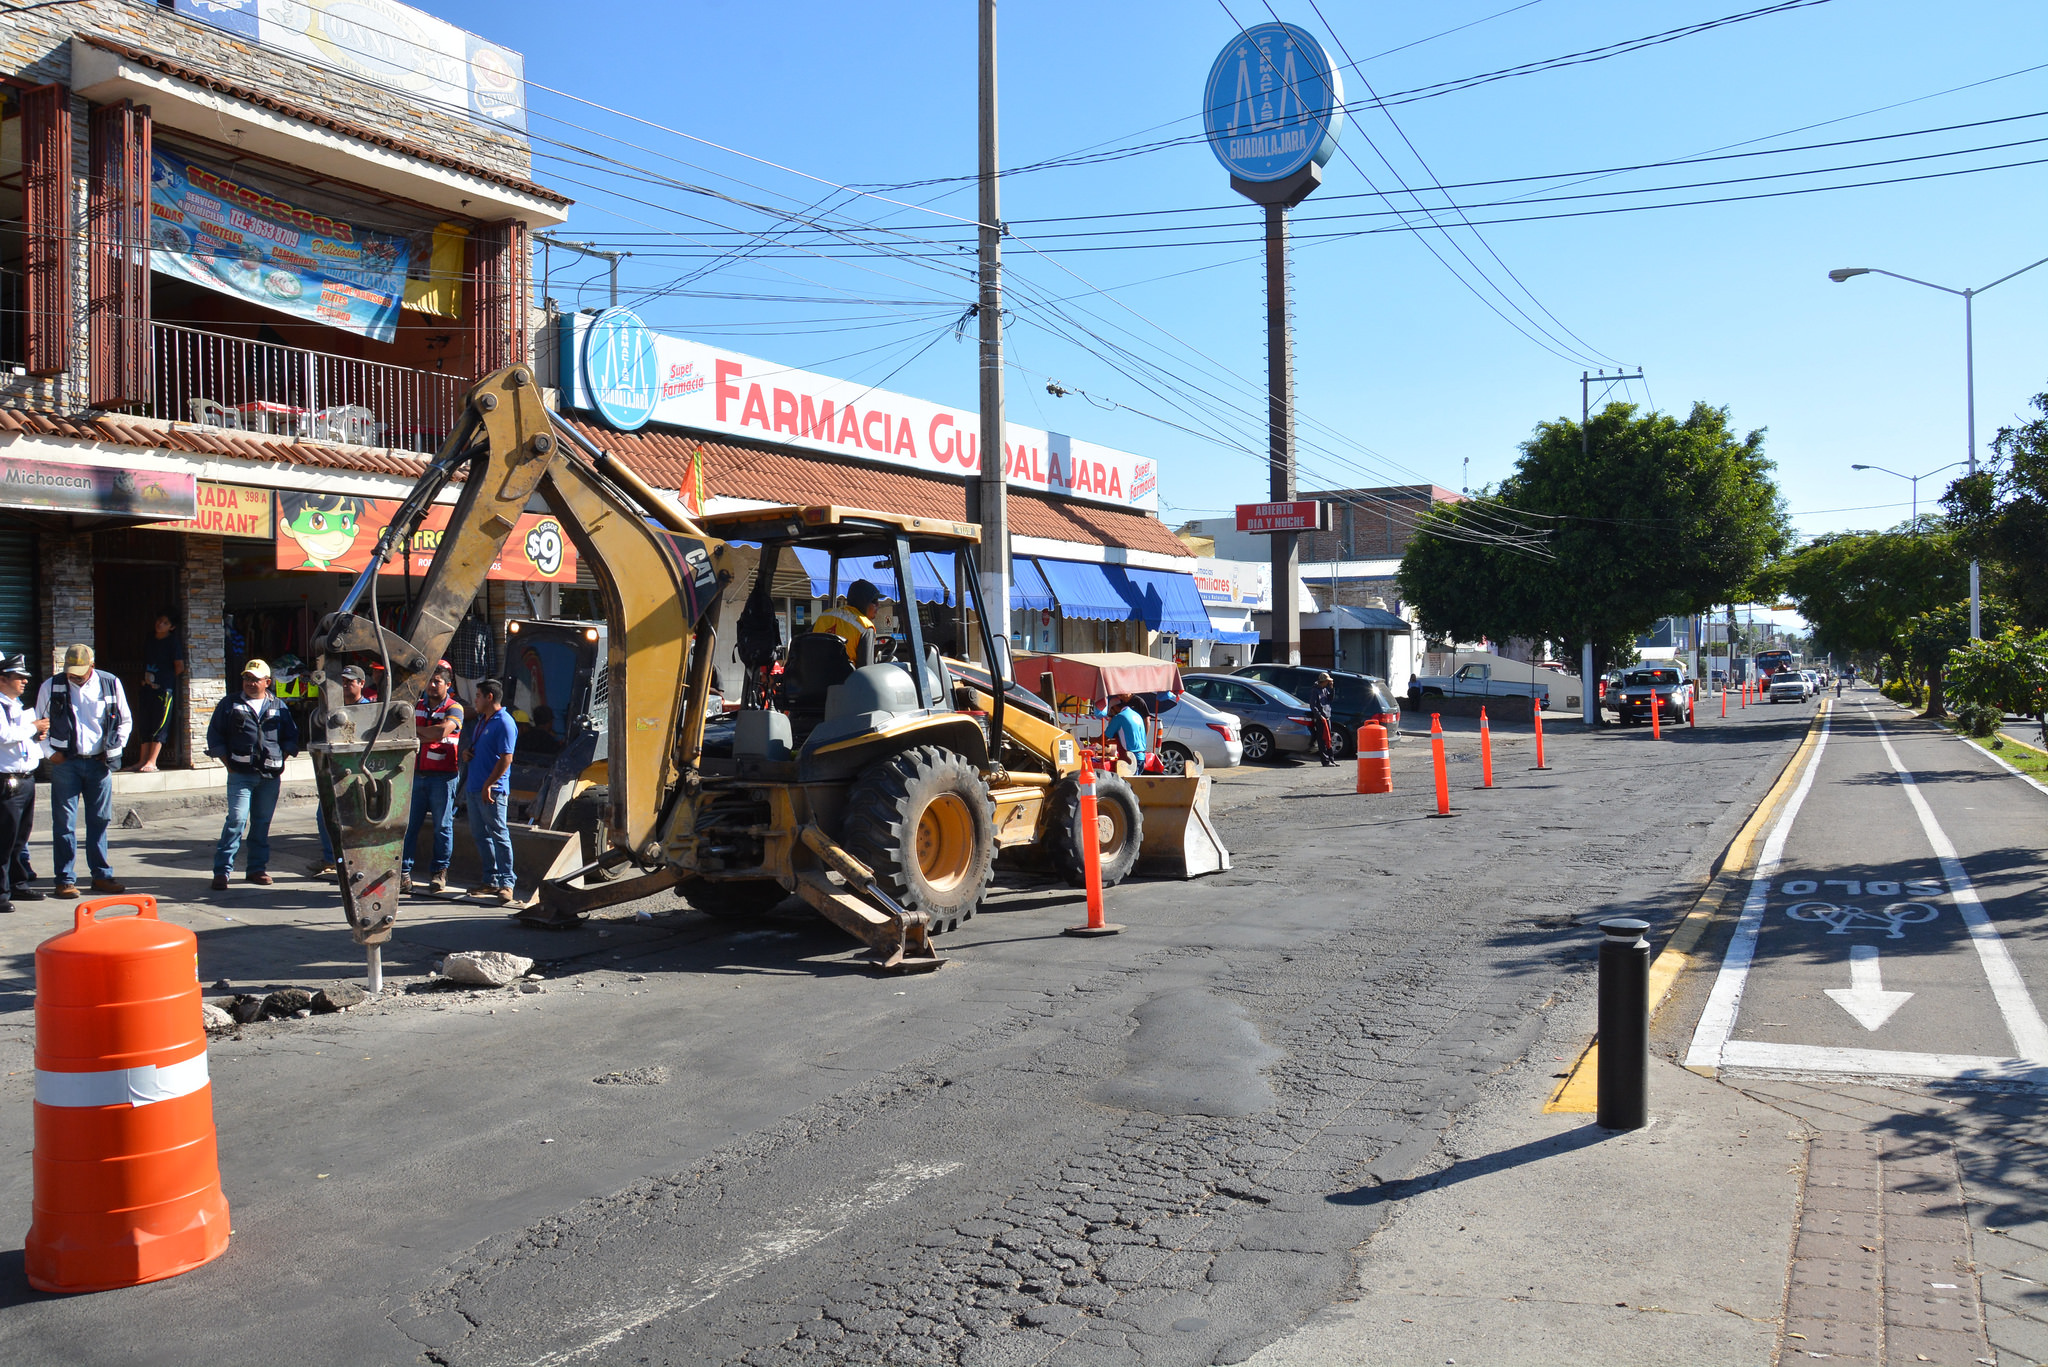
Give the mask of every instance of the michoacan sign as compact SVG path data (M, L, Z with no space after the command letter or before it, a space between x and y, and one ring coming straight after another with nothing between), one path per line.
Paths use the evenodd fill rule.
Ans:
M11 458L0 460L0 507L89 515L148 516L158 519L184 519L196 515L196 477L187 473L122 469Z

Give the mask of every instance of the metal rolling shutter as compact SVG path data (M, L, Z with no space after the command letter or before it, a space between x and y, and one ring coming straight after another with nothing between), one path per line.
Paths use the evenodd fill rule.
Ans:
M38 672L41 658L39 637L40 619L36 589L38 550L38 541L36 532L21 530L0 530L0 655L25 654L32 670Z

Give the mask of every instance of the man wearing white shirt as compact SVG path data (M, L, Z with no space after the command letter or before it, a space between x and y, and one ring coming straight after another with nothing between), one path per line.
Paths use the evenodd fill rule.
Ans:
M37 694L36 716L50 724L41 744L51 764L52 844L58 898L77 898L81 892L74 878L77 810L83 798L91 887L96 893L119 894L126 886L113 878L107 836L112 810L111 768L126 747L134 717L119 679L95 670L93 647L79 642L66 648L63 676L44 681Z
M37 717L21 700L30 676L25 656L17 654L0 661L0 862L0 913L12 913L14 900L40 900L45 896L30 885L27 879L26 843L32 830L36 769L42 756L38 742L48 729L48 722Z

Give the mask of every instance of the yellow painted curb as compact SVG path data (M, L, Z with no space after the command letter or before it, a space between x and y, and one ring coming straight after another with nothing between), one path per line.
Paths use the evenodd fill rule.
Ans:
M1679 977L1691 964L1692 952L1730 895L1737 891L1741 875L1751 865L1756 838L1796 782L1817 745L1821 719L1830 710L1833 699L1822 699L1802 745L1726 850L1719 869L1690 912L1681 921L1649 969L1649 1012L1652 1018ZM1594 1037L1542 1108L1544 1113L1597 1113L1598 1036Z

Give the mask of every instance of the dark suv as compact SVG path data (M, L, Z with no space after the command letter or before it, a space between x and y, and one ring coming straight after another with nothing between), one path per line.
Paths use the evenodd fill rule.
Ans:
M1333 681L1335 698L1332 714L1332 740L1339 757L1355 756L1357 728L1371 721L1385 726L1390 743L1400 740L1399 705L1383 680L1371 675L1273 663L1262 663L1239 667L1234 674L1275 685L1307 701L1317 677L1327 672Z

